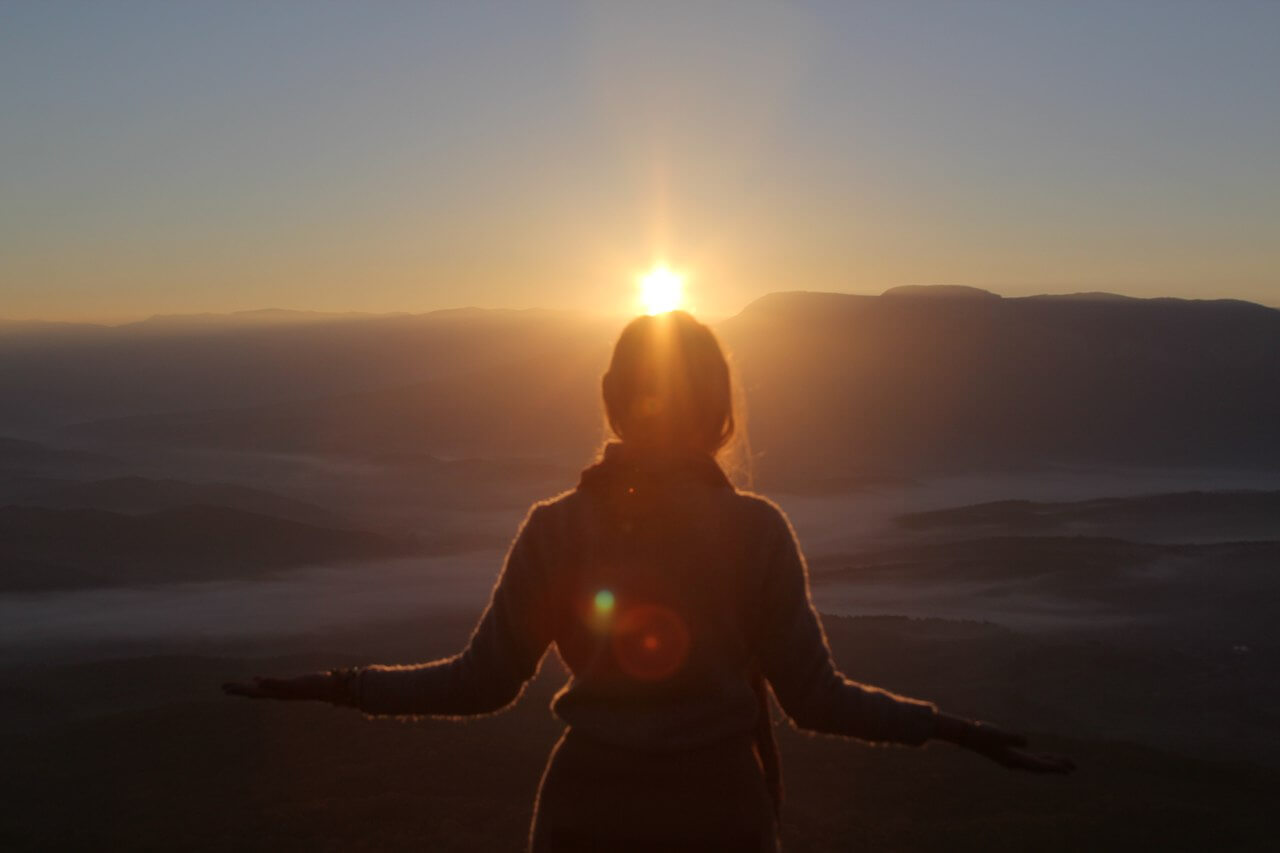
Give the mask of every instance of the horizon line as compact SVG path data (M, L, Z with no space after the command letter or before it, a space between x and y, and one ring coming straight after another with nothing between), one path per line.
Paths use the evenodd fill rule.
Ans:
M357 309L329 310L272 306L223 310L163 311L154 313L131 315L128 319L100 320L47 317L15 317L0 315L0 326L31 325L121 328L155 322L191 320L227 320L309 315L319 320L410 318L449 313L472 312L545 312L588 315L604 318L633 316L629 311L613 312L583 308L544 306L492 306L465 304L416 311L401 309L378 311ZM875 298L890 296L959 296L963 294L979 298L992 297L1003 300L1018 300L1052 298L1073 298L1140 302L1163 301L1190 302L1234 302L1280 311L1280 304L1271 304L1238 297L1135 296L1118 292L1097 290L1052 292L1012 296L977 286L949 284L926 284L922 285L895 285L877 293L847 291L798 289L769 291L749 301L737 311L719 316L702 315L713 323L733 317L760 301L777 295L806 294Z

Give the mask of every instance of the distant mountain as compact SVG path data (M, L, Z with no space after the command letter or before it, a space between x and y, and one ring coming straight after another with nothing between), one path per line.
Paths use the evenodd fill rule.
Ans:
M0 591L22 591L222 579L256 576L284 568L346 560L387 558L412 552L413 544L359 531L329 529L222 507L189 506L142 515L129 515L93 509L51 509L38 507L0 506Z
M25 475L57 476L73 472L80 473L104 469L112 466L116 461L103 454L50 446L39 442L0 436L0 472Z
M171 479L158 479L131 476L84 482L67 483L34 491L17 502L29 507L98 509L127 514L145 514L195 505L224 507L324 527L342 527L342 522L336 514L319 506L285 497L263 490L230 483L195 483Z
M135 416L68 427L67 434L78 440L178 445L241 451L340 454L366 459L497 456L502 457L564 456L585 458L601 439L603 426L598 400L599 376L608 354L603 340L586 357L578 343L548 342L523 360L478 368L461 362L432 380L389 388L243 408Z
M1105 298L1090 296L1008 298L945 290L922 289L876 297L817 293L779 293L762 298L719 327L735 356L747 392L752 448L760 452L761 476L804 475L1002 469L1051 464L1280 467L1280 311L1244 302Z
M458 309L415 315L334 315L270 311L223 315L163 316L120 326L30 324L0 329L0 430L22 433L83 421L146 414L258 406L364 392L456 376L460 372L482 374L543 357L571 361L579 354L605 352L616 330L614 321L568 311Z
M917 298L922 297L936 300L941 299L987 300L1000 299L998 295L976 287L952 285L935 285L931 286L917 285L906 285L891 288L883 293L882 297L894 298L909 297Z
M761 486L785 481L874 483L937 472L1089 465L1280 467L1280 311L1244 302L1117 298L1104 294L1004 298L971 288L896 288L880 296L793 292L765 296L717 327L734 358L746 396L748 434ZM461 312L262 327L134 341L132 350L50 350L75 377L52 378L44 399L65 397L92 377L95 401L82 394L73 408L133 411L129 416L81 424L68 434L81 442L125 442L262 451L338 453L367 459L388 454L583 460L603 437L598 384L620 323L559 312ZM141 390L126 393L103 381L104 362ZM13 381L13 365L0 348L0 382ZM236 397L252 404L219 405Z
M410 315L398 314L374 314L362 312L328 312L281 309L258 309L224 313L171 314L154 315L143 320L114 327L125 330L137 329L160 330L255 326L280 326L313 323L335 323L364 320L386 317L402 317Z
M1041 535L1049 533L1133 538L1145 541L1280 540L1280 492L1272 491L1189 492L1064 502L1002 501L908 514L899 518L900 525L915 531L975 531Z

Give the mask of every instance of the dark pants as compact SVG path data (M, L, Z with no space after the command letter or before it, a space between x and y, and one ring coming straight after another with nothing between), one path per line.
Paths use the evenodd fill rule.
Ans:
M748 851L752 853L773 853L778 849L773 807L750 737L679 752L642 752L604 744L566 732L554 747L541 782L530 839L531 853L578 851Z

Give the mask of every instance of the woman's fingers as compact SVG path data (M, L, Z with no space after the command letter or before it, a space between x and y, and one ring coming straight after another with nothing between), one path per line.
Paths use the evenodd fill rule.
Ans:
M1074 762L1064 757L1046 754L1037 754L1014 748L1009 748L988 753L989 757L1006 767L1030 772L1045 773L1068 774L1075 770Z
M273 697L282 699L303 698L299 679L285 679L266 677L255 677L255 682L258 688L266 694Z
M296 698L300 698L288 679L254 677L251 683L235 682L223 684L222 688L225 694L256 698L265 698L286 700Z
M982 721L973 721L947 714L939 714L937 736L942 739L949 740L987 757L1008 768L1032 772L1065 774L1073 771L1075 766L1072 760L1056 756L1026 752L1027 740L1025 736Z
M235 682L223 683L222 688L225 694L255 698L261 698L288 701L313 700L330 700L333 689L333 683L328 673L321 672L290 678L254 677L251 683Z
M222 685L223 692L228 695L242 696L252 698L267 698L267 696L256 683L229 682Z

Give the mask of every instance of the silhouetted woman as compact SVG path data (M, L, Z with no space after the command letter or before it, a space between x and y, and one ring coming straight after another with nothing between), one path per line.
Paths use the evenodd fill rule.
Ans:
M849 681L835 667L809 593L805 564L789 521L776 504L734 489L715 460L735 431L729 367L711 330L683 312L634 319L622 332L603 380L604 409L616 438L582 474L577 489L533 506L512 544L492 597L465 650L451 658L413 666L371 666L225 686L230 693L258 698L325 700L376 715L465 716L495 712L514 703L553 642L573 676L551 705L567 728L552 753L540 785L530 841L532 850L776 850L776 812L781 795L776 746L768 713L766 683L796 727L869 741L919 745L932 738L953 741L1015 769L1065 773L1070 761L1022 752L1022 737L939 712L934 705Z

